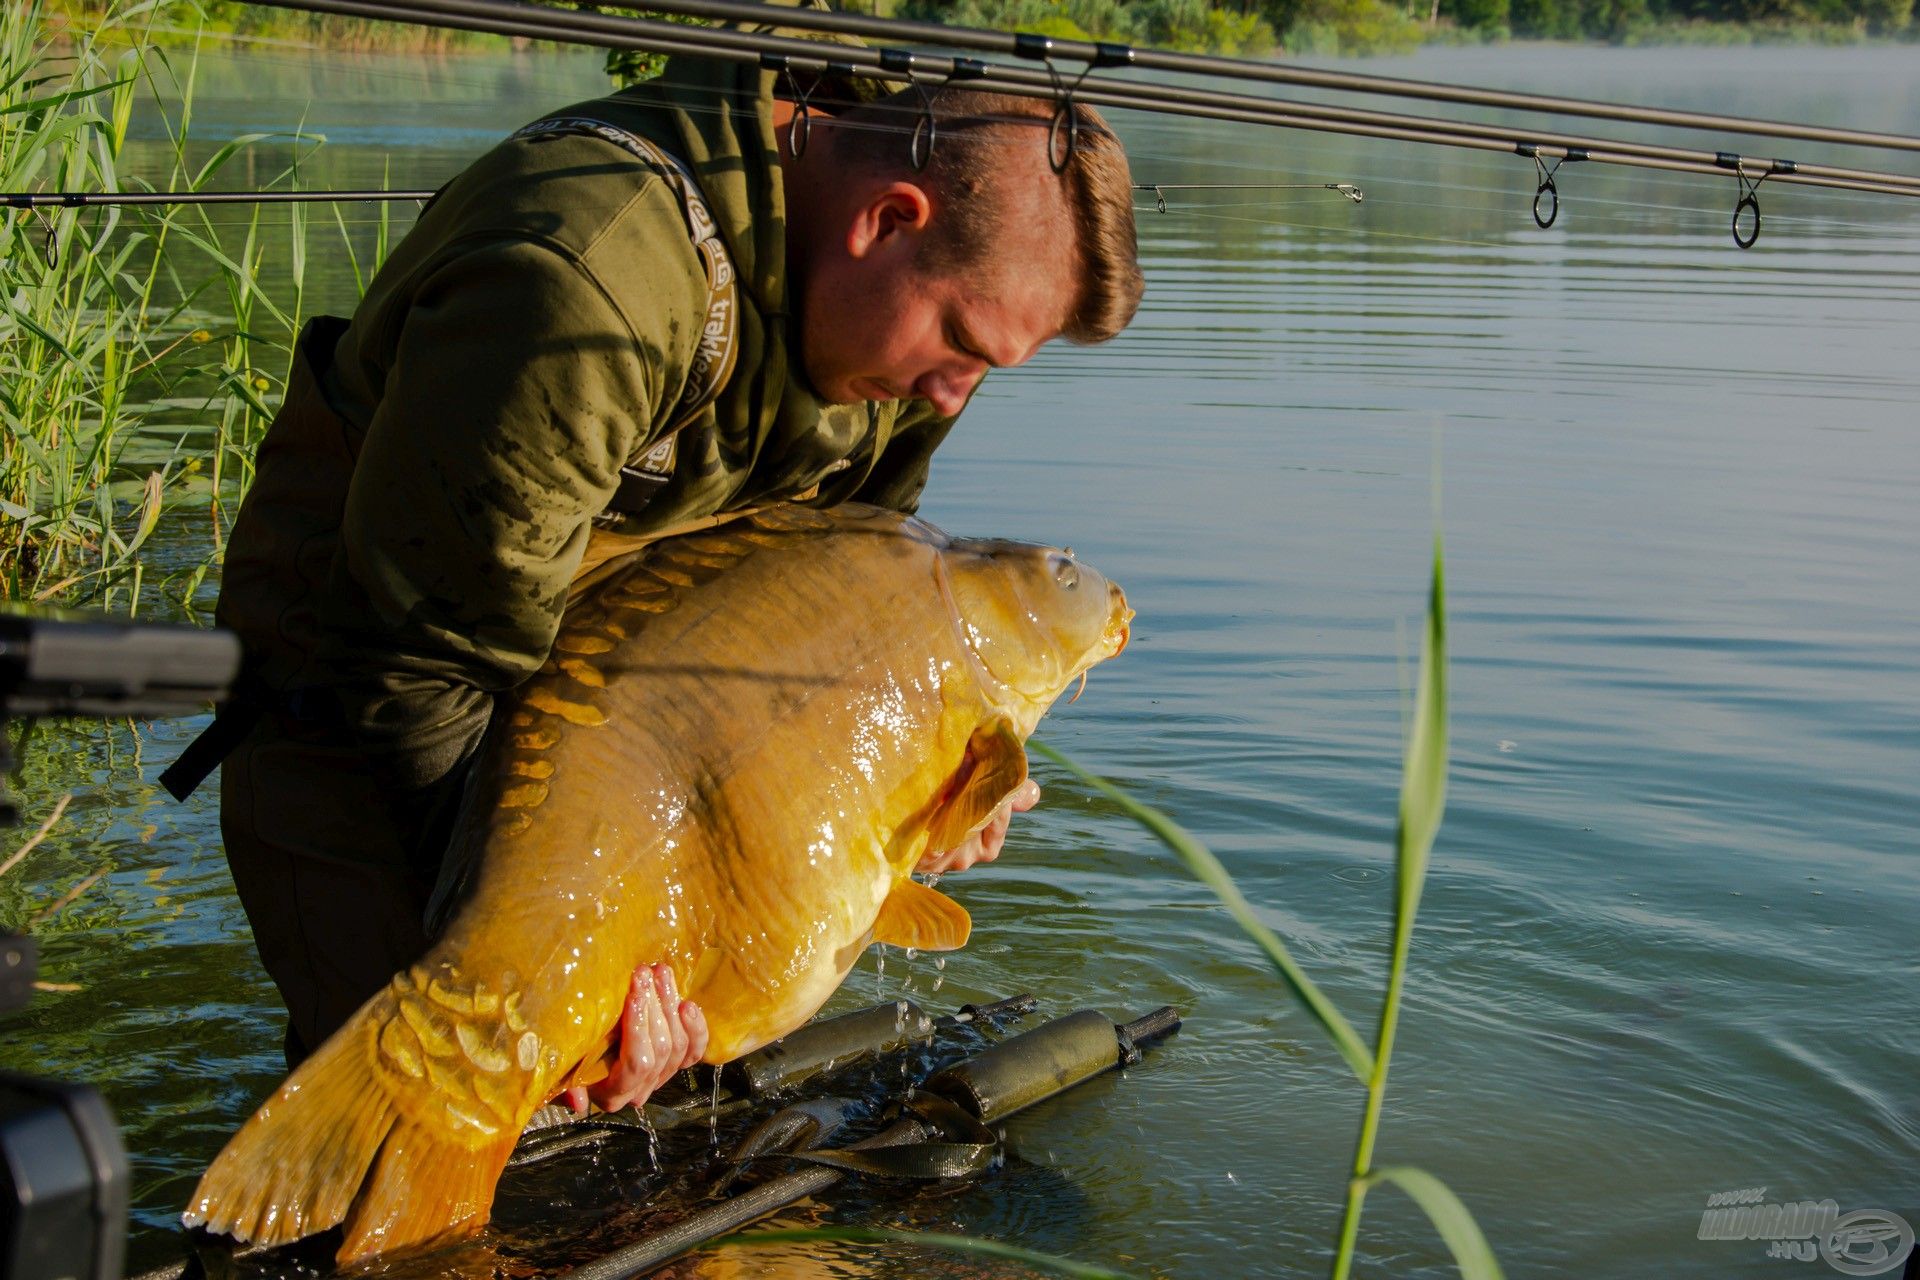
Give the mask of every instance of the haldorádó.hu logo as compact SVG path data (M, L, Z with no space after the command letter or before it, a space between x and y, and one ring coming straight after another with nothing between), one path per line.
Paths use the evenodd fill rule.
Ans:
M1820 1257L1844 1275L1865 1277L1885 1274L1902 1265L1915 1249L1915 1231L1901 1215L1878 1209L1863 1209L1842 1213L1833 1199L1768 1202L1763 1187L1710 1194L1698 1229L1698 1239L1722 1241L1751 1240L1769 1242L1767 1257L1811 1261Z

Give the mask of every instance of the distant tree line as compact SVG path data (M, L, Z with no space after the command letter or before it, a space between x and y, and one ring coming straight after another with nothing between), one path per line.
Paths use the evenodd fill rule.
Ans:
M1876 37L1914 38L1920 31L1912 22L1913 0L1219 0L913 0L899 0L892 13L953 24L1037 32L1062 37L1149 44L1167 48L1257 56L1282 49L1292 53L1392 52L1437 39L1474 42L1512 38L1597 39L1621 43L1664 42L1727 43L1794 41L1838 42ZM848 7L889 12L886 0L841 0Z

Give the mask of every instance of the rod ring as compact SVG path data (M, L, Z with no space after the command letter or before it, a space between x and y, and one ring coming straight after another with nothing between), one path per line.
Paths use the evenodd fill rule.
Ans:
M1055 175L1064 174L1076 151L1079 126L1077 112L1071 97L1067 96L1059 101L1049 125L1048 138L1048 162Z
M911 135L909 160L915 172L923 171L930 159L937 133L937 127L929 107L916 121Z
M1731 221L1731 228L1734 241L1741 250L1750 249L1758 240L1761 228L1761 212L1757 197L1753 192L1748 192L1737 202ZM1751 231L1743 235L1741 228L1742 213L1751 209L1752 217Z
M810 139L811 109L803 98L797 104L788 126L788 142L790 156L796 159L804 156Z
M934 100L939 87L930 93L925 83L916 78L910 78L910 82L919 95L921 102L921 112L915 123L910 139L909 156L911 167L916 172L923 171L931 159L937 140L937 121L934 109Z
M789 61L782 69L795 109L788 126L789 154L796 159L804 155L810 138L811 123L810 90L802 91ZM814 88L818 87L817 79Z
M56 225L37 204L29 206L43 231L43 256L49 271L58 269L60 257Z
M1550 228L1557 220L1560 204L1556 186L1552 178L1548 177L1537 188L1532 205L1532 214L1537 225L1543 229ZM1551 197L1546 212L1542 212L1542 197Z

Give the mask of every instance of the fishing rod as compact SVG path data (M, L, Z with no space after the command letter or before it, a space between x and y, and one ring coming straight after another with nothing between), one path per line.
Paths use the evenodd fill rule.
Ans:
M286 203L336 203L410 200L420 203L432 198L434 191L357 190L204 191L94 192L59 191L49 192L0 193L0 208L19 208L32 212L45 234L43 255L50 269L58 265L59 254L56 230L44 211L50 208L75 208L137 206L252 205Z
M58 192L0 193L0 206L29 209L146 206L406 201L425 202L437 194L434 190L360 189L248 190L244 191ZM1133 190L1156 193L1162 213L1168 211L1161 193L1169 191L1214 190L1331 190L1358 204L1365 198L1357 185L1340 183L1132 183Z
M1088 68L1125 67L1555 114L1916 152L1920 152L1920 137L1525 93L1310 68L1283 63L1167 51L1107 42L1092 42L810 8L790 9L744 0L647 0L647 10L710 20L772 25L868 38L977 50L1050 63L1056 59L1086 63Z
M1320 183L1134 183L1131 188L1136 191L1150 191L1154 194L1157 211L1163 214L1170 212L1165 195L1166 191L1265 190L1332 190L1355 204L1364 202L1364 193L1354 184L1341 182Z
M1075 120L1069 108L1073 102L1517 154L1534 161L1538 176L1532 213L1539 226L1551 226L1559 214L1558 169L1567 162L1592 162L1706 175L1734 174L1740 186L1733 217L1733 236L1742 249L1759 237L1759 186L1766 181L1878 194L1920 196L1920 176L1743 156L1734 152L1671 147L1304 103L1161 84L1141 84L1092 76L1093 66L1069 81L1050 65L1045 71L898 49L831 45L807 39L548 8L512 0L254 0L278 7L596 45L757 63L782 75L804 116L808 91L799 89L798 77L856 74L917 87L923 100L922 118L915 126L915 159L924 164L919 135L934 137L932 98L941 88L954 83L1056 102L1049 143L1060 168L1058 137L1064 136L1070 157Z
M1705 175L1733 173L1741 188L1732 219L1735 242L1745 249L1757 241L1760 228L1759 187L1765 180L1877 194L1920 195L1920 177L1702 150L1513 130L1506 127L1295 102L1176 86L1135 84L1083 74L1068 82L1050 66L1046 72L961 58L944 58L898 48L827 46L812 40L546 8L511 0L255 0L278 7L596 45L757 63L781 73L805 121L808 91L800 89L798 77L855 73L919 88L925 115L913 125L914 147L933 145L932 96L950 82L1057 102L1048 145L1057 156L1063 134L1069 156L1073 139L1072 102L1516 154L1534 160L1538 179L1531 208L1537 225L1552 226L1559 212L1558 172L1564 163L1594 162ZM429 198L432 192L371 192L197 193L48 193L0 196L0 203L36 209L57 205L278 202Z
M310 190L254 191L48 192L20 193L0 193L0 207L14 207L38 211L47 208L80 207L293 203L366 202L405 200L424 201L436 194L431 190L391 190L385 189L339 190Z

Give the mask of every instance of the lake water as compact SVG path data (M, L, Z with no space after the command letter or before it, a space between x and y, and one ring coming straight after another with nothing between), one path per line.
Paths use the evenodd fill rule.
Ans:
M1513 1277L1821 1276L1828 1264L1768 1259L1766 1243L1697 1240L1708 1195L1740 1188L1919 1218L1919 868L1913 831L1920 811L1920 204L1769 184L1760 246L1743 254L1728 239L1734 181L1583 166L1564 172L1559 225L1531 223L1532 165L1519 158L1134 115L1118 121L1144 182L1356 183L1363 205L1320 190L1197 192L1139 216L1150 291L1138 322L1107 348L1061 348L988 380L937 464L923 513L948 529L1066 542L1126 587L1138 612L1132 647L1044 735L1202 835L1332 998L1369 1034L1384 976L1405 665L1423 604L1437 467L1453 610L1453 786L1420 919L1378 1158L1433 1170L1465 1198ZM861 1202L867 1220L997 1235L1148 1276L1322 1275L1363 1092L1207 893L1115 809L1043 764L1047 795L998 864L945 882L976 919L975 942L945 964L868 957L834 1007L910 992L932 1007L1031 989L1051 1012L1179 1005L1187 1026L1138 1066L1014 1121L1009 1169L957 1197ZM81 793L55 838L0 890L7 913L103 864L112 872L47 941L46 976L83 986L9 1021L1 1062L100 1082L125 1124L139 1179L134 1265L172 1256L171 1220L202 1164L278 1077L278 1020L219 854L212 791L175 807L151 783L187 730L158 725L145 735L50 735L22 785L35 814L63 789ZM300 126L327 136L308 181L433 186L518 123L603 87L594 56L351 58L269 48L202 67L196 138ZM1370 70L1920 134L1920 50L1623 50L1520 47L1431 51ZM1363 1222L1363 1275L1450 1276L1444 1247L1409 1201L1380 1191ZM977 1264L909 1258L838 1274L982 1274ZM350 307L346 270L325 258L309 307ZM1899 168L1898 158L1790 145L1782 155ZM744 1255L687 1274L807 1273Z

